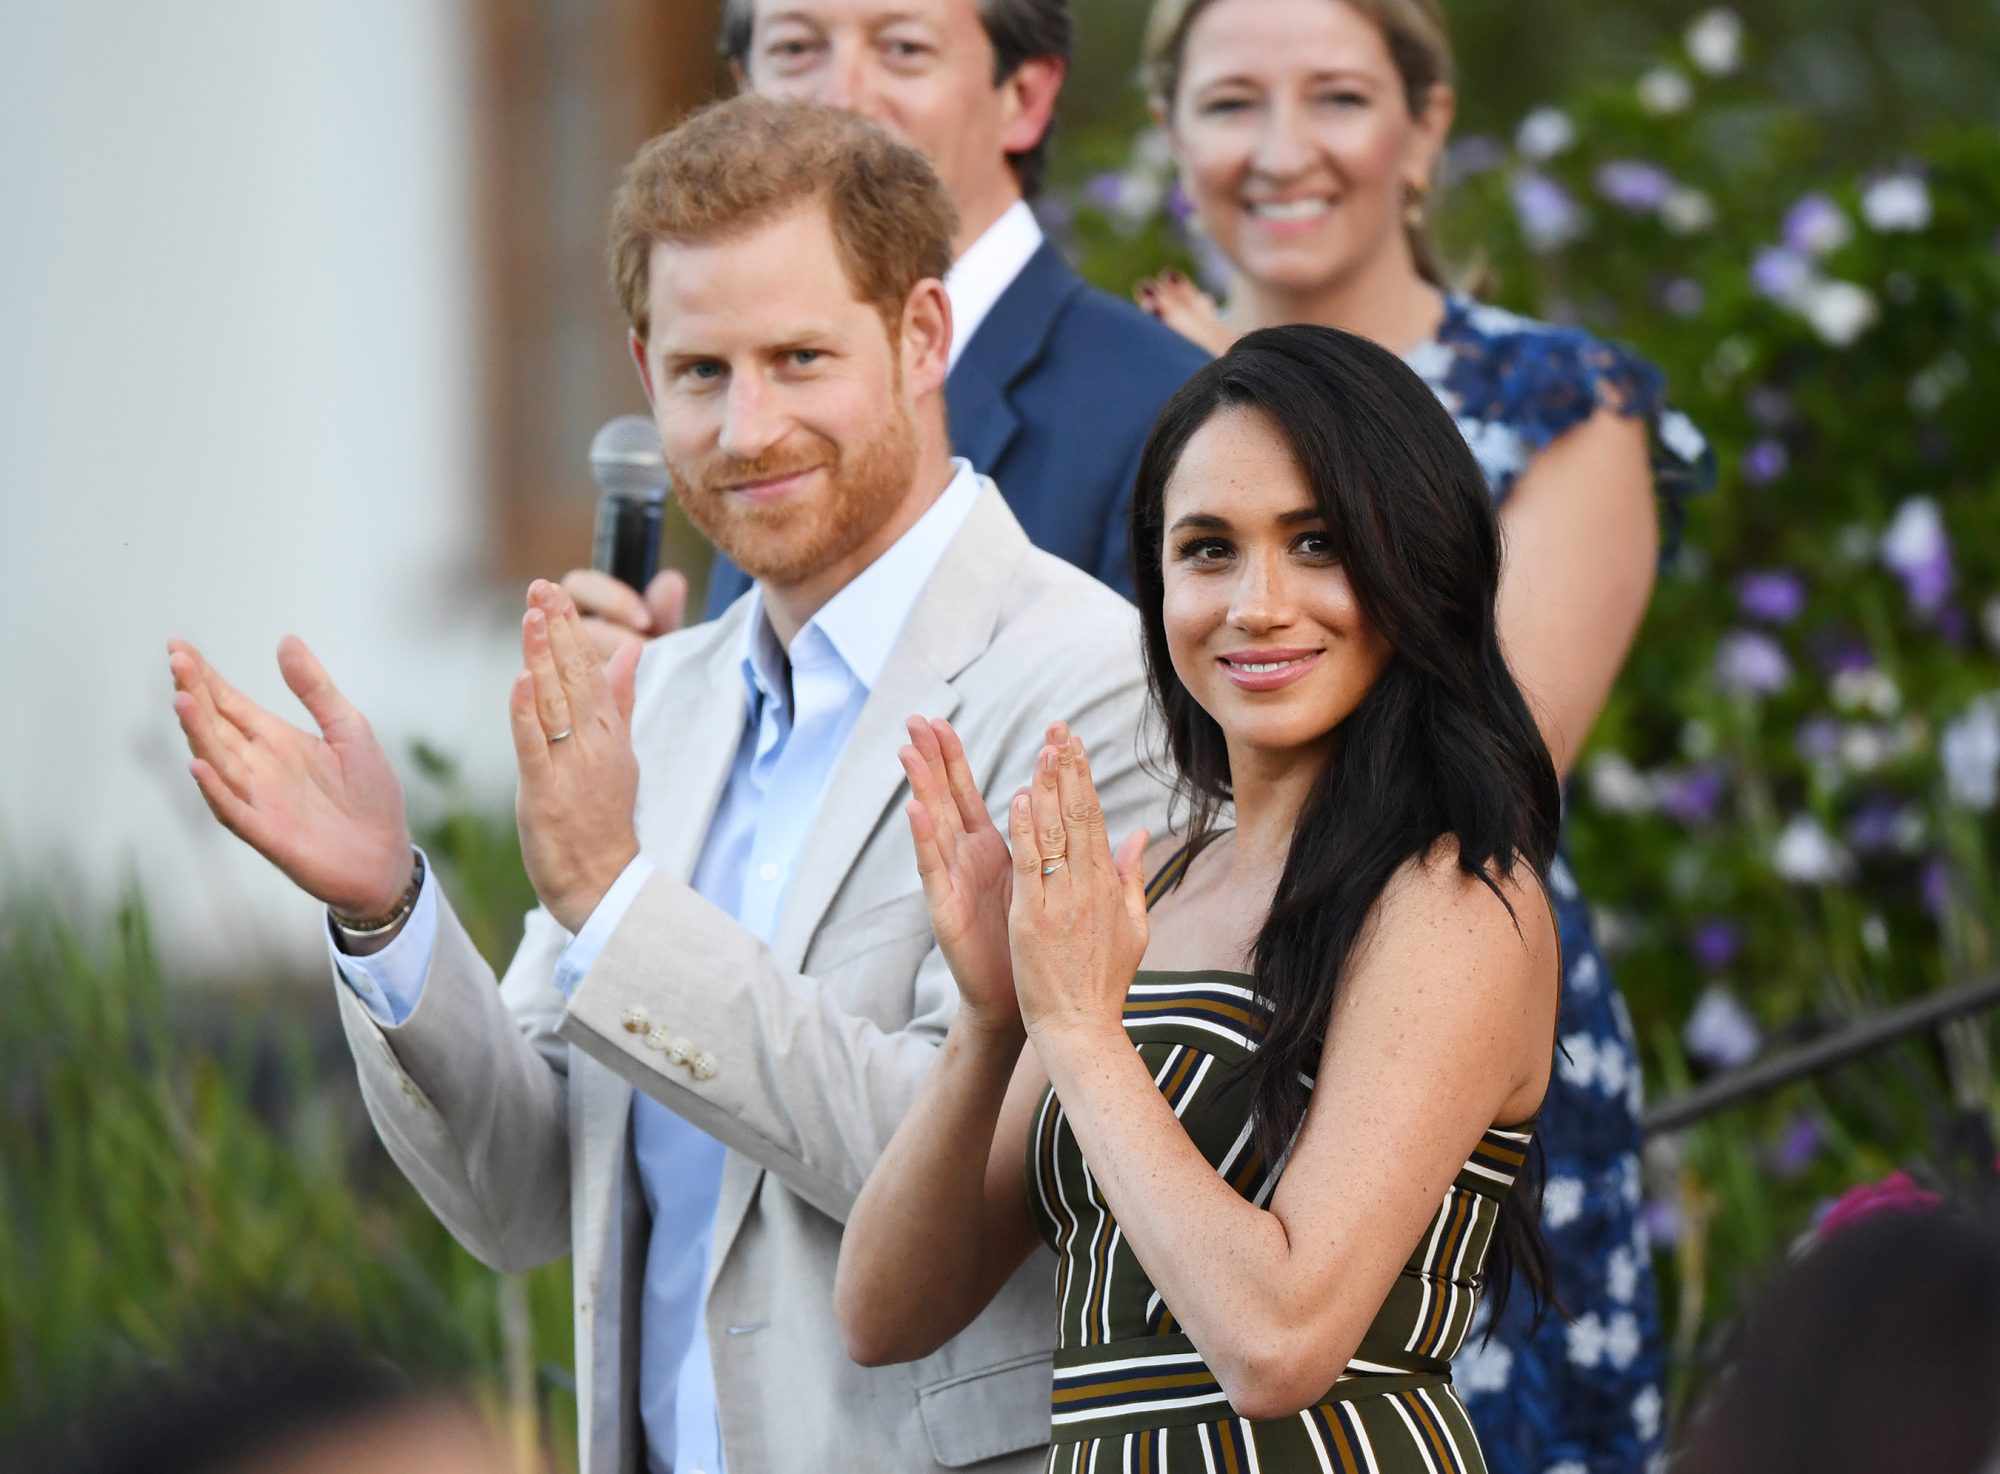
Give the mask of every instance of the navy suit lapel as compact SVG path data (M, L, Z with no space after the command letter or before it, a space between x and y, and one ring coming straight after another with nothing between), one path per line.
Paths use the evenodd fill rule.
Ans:
M947 377L946 396L953 448L981 472L991 475L1022 426L1008 395L1014 385L1039 359L1065 302L1085 285L1046 239L991 308Z

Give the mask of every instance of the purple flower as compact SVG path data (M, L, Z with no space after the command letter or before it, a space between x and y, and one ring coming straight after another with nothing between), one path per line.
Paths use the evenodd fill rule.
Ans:
M1499 167L1506 161L1506 146L1491 135L1471 134L1455 140L1447 147L1442 168L1442 184L1447 188L1460 181Z
M1923 866L1920 876L1920 893L1923 906L1934 919L1942 921L1950 911L1956 887L1950 865L1942 856L1934 856Z
M1731 991L1723 984L1711 983L1703 990L1683 1030L1683 1042L1690 1058L1712 1069L1734 1069L1751 1062L1762 1047L1761 1031L1753 1018Z
M1805 256L1821 256L1843 245L1852 235L1852 226L1846 215L1826 195L1814 193L1802 197L1787 214L1782 228L1786 248Z
M1178 180L1171 185L1166 201L1166 211L1172 221L1178 226L1185 226L1194 213L1192 204Z
M1905 827L1905 813L1903 807L1890 798L1878 795L1864 803L1849 821L1846 832L1849 846L1858 853L1867 854L1879 853L1896 848Z
M1812 267L1809 259L1796 251L1782 247L1767 247L1760 251L1752 263L1751 280L1756 290L1765 297L1781 303L1789 303L1797 300L1812 280Z
M1699 314L1705 305L1706 299L1705 291L1699 282L1687 277L1678 277L1667 282L1661 292L1661 300L1666 309L1678 316L1688 317Z
M1784 688L1791 678L1791 668L1782 647L1771 637L1758 631L1736 630L1724 636L1718 646L1715 664L1716 681L1728 692L1743 695L1772 694Z
M1104 171L1091 176L1084 186L1083 195L1088 202L1100 209L1114 212L1119 210L1125 198L1125 181L1123 175L1117 171Z
M1813 640L1814 659L1829 681L1845 674L1868 672L1875 669L1876 663L1871 650L1850 632L1822 631Z
M1699 965L1706 971L1719 972L1727 969L1739 954L1741 946L1741 931L1737 925L1725 918L1709 917L1698 926L1690 938L1690 949Z
M1722 771L1715 765L1706 763L1666 777L1659 783L1657 800L1660 810L1688 828L1713 822L1723 794L1724 782Z
M1789 468L1789 454L1783 442L1767 436L1754 442L1746 450L1740 463L1742 475L1747 483L1753 486L1769 485L1784 475Z
M1806 593L1803 581L1796 574L1783 570L1747 573L1739 581L1737 588L1739 607L1745 615L1772 624L1785 624L1796 618L1804 608Z
M1052 192L1042 192L1033 203L1032 209L1045 233L1060 239L1067 237L1074 223L1074 208L1067 198Z
M1954 583L1950 544L1936 503L1928 497L1913 497L1903 503L1881 541L1882 562L1901 579L1911 606L1922 615L1936 615L1944 605Z
M1674 181L1666 171L1650 163L1626 160L1607 162L1598 169L1595 178L1597 190L1606 199L1631 213L1650 213L1659 209L1674 189Z
M1674 1245L1682 1235L1683 1219L1679 1204L1671 1198L1657 1198L1648 1201L1642 1210L1641 1219L1650 1243L1657 1248Z
M1766 429L1779 429L1790 423L1794 412L1791 397L1782 390L1769 385L1760 385L1750 393L1747 399L1747 408L1750 416Z
M1516 214L1529 246L1538 251L1551 251L1569 243L1583 233L1585 221L1582 211L1571 196L1556 181L1536 171L1521 171L1511 181L1510 192Z
M1772 1171L1782 1179L1793 1179L1802 1174L1821 1150L1825 1141L1824 1131L1816 1117L1803 1112L1796 1116L1769 1152L1769 1164Z
M1839 723L1831 717L1819 716L1802 721L1795 734L1795 746L1801 758L1810 763L1832 762L1839 754L1841 743L1841 732Z

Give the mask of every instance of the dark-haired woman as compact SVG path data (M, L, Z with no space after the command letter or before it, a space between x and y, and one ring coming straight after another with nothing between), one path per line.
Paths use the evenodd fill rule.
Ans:
M869 1363L928 1355L978 1314L1040 1239L1057 1253L1058 1334L1052 1407L1052 1470L1481 1471L1484 1460L1449 1377L1486 1279L1518 1269L1538 1295L1547 1272L1532 1211L1508 1190L1524 1167L1551 1066L1560 958L1544 877L1556 851L1560 800L1550 756L1499 651L1497 531L1482 476L1451 420L1416 374L1364 338L1302 326L1254 334L1194 378L1165 409L1140 465L1133 524L1145 658L1190 822L1148 857L1140 834L1111 850L1081 748L1059 723L999 834L947 724L914 719L902 759L914 792L908 813L933 922L964 999L932 1077L860 1197L844 1236L836 1298L851 1353Z
M1146 83L1199 223L1232 268L1223 310L1177 276L1141 288L1147 310L1215 352L1257 327L1308 321L1362 333L1402 354L1452 412L1485 473L1506 541L1499 610L1503 644L1564 778L1584 745L1640 626L1662 552L1670 549L1682 502L1710 476L1710 457L1695 427L1665 406L1658 372L1616 345L1480 304L1452 287L1428 235L1426 204L1454 114L1454 59L1442 0L1155 0L1146 38ZM1543 1217L1565 1312L1530 1326L1523 1302L1464 1358L1459 1384L1496 1474L1640 1474L1660 1452L1663 1343L1639 1201L1640 1060L1622 999L1596 945L1584 895L1560 859L1551 872L1566 969L1559 1034L1564 1046L1537 1129L1549 1172Z

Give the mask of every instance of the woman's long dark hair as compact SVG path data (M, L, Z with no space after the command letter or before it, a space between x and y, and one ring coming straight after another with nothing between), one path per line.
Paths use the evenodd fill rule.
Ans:
M1364 338L1325 327L1296 325L1253 332L1193 377L1164 408L1141 458L1133 506L1132 541L1150 687L1164 724L1178 794L1189 808L1189 843L1200 845L1233 795L1223 730L1181 682L1172 665L1162 611L1165 487L1191 437L1219 410L1259 411L1285 436L1319 507L1361 609L1393 651L1379 678L1339 728L1337 754L1321 773L1299 815L1281 878L1254 949L1255 985L1274 1013L1251 1069L1255 1138L1266 1162L1281 1161L1301 1122L1333 1002L1367 918L1395 872L1448 836L1456 839L1459 865L1512 908L1496 880L1524 861L1544 883L1559 842L1560 789L1549 751L1500 651L1496 619L1501 541L1486 483L1457 427L1429 387L1399 358ZM1539 1156L1502 1204L1489 1262L1496 1325L1516 1273L1540 1306L1549 1301L1550 1268L1539 1226Z

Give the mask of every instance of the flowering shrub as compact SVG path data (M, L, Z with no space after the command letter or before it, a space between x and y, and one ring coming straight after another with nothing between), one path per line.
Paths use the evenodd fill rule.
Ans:
M1510 138L1462 137L1448 153L1439 225L1449 259L1473 263L1490 301L1625 340L1663 368L1674 400L1708 436L1723 463L1720 486L1691 506L1682 557L1662 576L1648 620L1571 786L1571 854L1636 1017L1655 1098L1848 1015L1991 971L2000 829L2000 135L1974 126L1911 145L1885 141L1877 167L1855 178L1829 174L1824 124L1777 102L1755 74L1755 40L1731 12L1709 11L1655 67L1529 113ZM1744 1275L1761 1270L1837 1191L1928 1155L1933 1113L1947 1106L1989 1112L1995 1098L1985 1023L1950 1030L1937 1050L1904 1047L1655 1145L1652 1222L1662 1242L1682 1351L1691 1350ZM1187 265L1219 288L1224 275L1183 221L1161 145L1149 136L1058 215L1088 272L1115 289L1164 263Z

